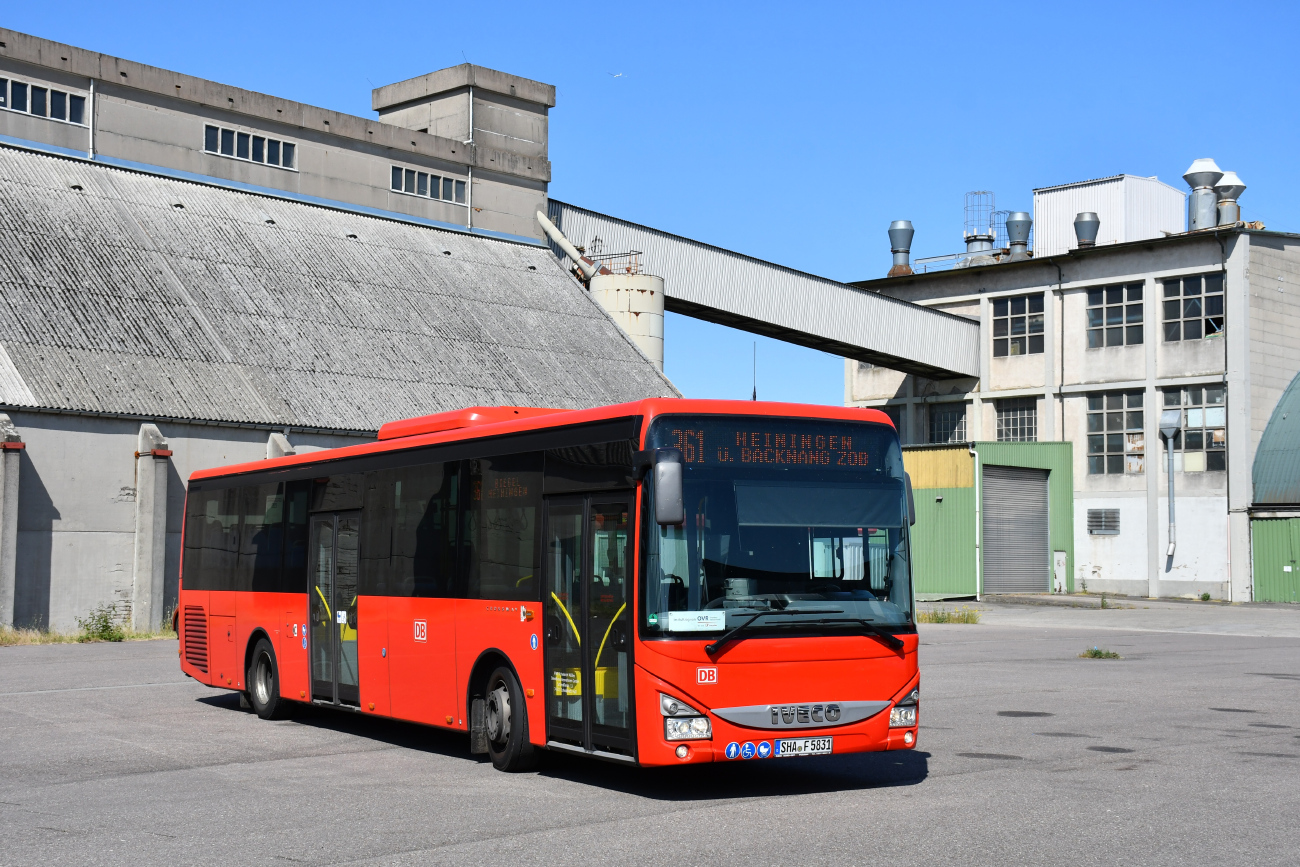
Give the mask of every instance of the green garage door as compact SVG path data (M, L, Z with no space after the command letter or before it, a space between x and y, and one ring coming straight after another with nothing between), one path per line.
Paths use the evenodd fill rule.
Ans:
M1253 600L1267 602L1300 602L1300 532L1300 518L1252 519Z

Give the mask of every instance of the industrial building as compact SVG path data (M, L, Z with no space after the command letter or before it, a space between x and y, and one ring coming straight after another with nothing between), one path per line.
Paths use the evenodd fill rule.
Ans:
M1196 160L1185 177L1192 191L1186 195L1156 180L1126 175L1035 190L1033 214L1003 212L1007 243L997 246L997 214L976 196L968 213L963 253L908 262L913 228L903 220L891 226L892 275L852 285L974 319L980 323L979 373L970 377L929 378L856 361L845 362L845 403L883 408L895 418L907 444L1061 442L1073 445L1073 550L1069 555L1067 588L1145 596L1200 596L1237 601L1287 598L1296 591L1275 586L1297 573L1280 565L1263 567L1253 559L1252 520L1290 521L1300 503L1298 485L1271 486L1258 461L1293 464L1295 441L1277 430L1289 417L1280 401L1300 369L1300 237L1240 220L1241 181L1209 160ZM991 568L986 548L979 592L1049 591L1058 547L1041 542L1021 555L1032 559L1032 569ZM985 499L984 510L1015 510L1025 500L1044 501L1053 471L1046 468ZM1280 539L1290 531L1267 526Z

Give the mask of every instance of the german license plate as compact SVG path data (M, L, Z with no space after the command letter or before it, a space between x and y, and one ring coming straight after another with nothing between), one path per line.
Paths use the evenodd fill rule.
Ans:
M776 757L790 757L823 754L828 754L832 752L833 737L821 737L817 738L799 738L778 740L775 753Z

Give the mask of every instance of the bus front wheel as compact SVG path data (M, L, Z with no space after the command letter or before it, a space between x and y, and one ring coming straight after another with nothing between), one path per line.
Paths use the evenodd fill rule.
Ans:
M505 667L496 668L488 679L485 702L485 723L489 755L496 769L510 772L530 770L536 763L536 752L529 739L527 712L521 687L512 671Z
M280 696L280 685L273 647L268 639L262 637L255 646L246 680L250 702L254 710L261 719L280 719L286 715L288 702Z

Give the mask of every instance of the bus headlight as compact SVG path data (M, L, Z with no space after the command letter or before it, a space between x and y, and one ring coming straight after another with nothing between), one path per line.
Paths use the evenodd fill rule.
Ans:
M661 693L660 696L661 712L665 718L665 738L670 741L711 739L711 722L701 712L680 700Z
M911 727L916 725L917 717L917 708L914 706L896 706L891 709L890 718L890 727Z
M711 723L706 717L674 717L665 719L665 738L670 741L711 739Z
M891 709L890 718L890 727L914 727L917 723L919 700L919 687L912 690L906 697L902 699Z

